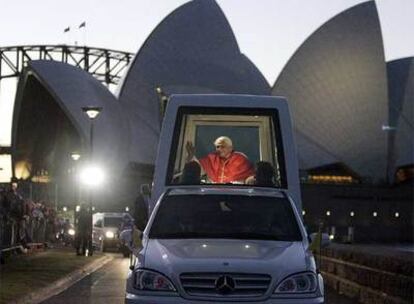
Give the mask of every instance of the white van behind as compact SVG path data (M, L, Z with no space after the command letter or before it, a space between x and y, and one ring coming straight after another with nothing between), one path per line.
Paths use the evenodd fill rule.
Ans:
M132 217L127 213L109 212L103 212L99 213L93 213L92 243L95 249L97 249L103 252L112 250L117 252L120 251L125 255L129 252L124 252L119 237L121 227L125 217L126 217L132 221Z

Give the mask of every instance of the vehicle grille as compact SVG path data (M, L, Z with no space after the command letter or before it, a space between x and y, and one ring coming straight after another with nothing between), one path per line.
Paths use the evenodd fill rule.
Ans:
M229 273L184 273L180 275L181 285L186 293L191 296L200 296L233 298L234 297L242 298L259 297L264 295L269 287L271 280L271 276L264 274ZM223 285L225 276L226 283Z

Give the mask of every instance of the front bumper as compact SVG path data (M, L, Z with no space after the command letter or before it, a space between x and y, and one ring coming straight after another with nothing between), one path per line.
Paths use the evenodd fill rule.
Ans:
M155 304L153 303L162 304L198 304L221 303L235 303L234 301L212 300L213 301L188 300L183 298L179 296L157 296L139 295L130 293L126 293L125 300L125 304ZM259 302L266 304L324 304L324 297L319 297L317 298L270 298L266 300ZM245 301L241 302L239 301L236 303L249 304L255 304L260 303L257 301Z

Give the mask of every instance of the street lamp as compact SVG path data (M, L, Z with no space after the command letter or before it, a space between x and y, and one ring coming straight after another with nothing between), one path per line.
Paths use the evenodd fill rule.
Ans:
M71 154L71 158L75 161L79 160L81 156L80 154L76 152L72 152Z
M386 175L386 180L388 184L393 182L394 178L394 168L396 160L396 156L394 150L390 150L388 154L387 160ZM397 129L396 126L389 124L383 124L381 128L381 130L388 133L388 146L391 147L394 145L396 138L396 133Z
M85 107L82 107L82 111L87 115L90 121L90 146L89 163L92 164L93 154L93 137L94 125L94 121L98 116L102 110L102 107L94 106L89 106ZM89 202L90 224L89 238L88 242L89 244L88 249L89 255L93 255L92 238L92 202L92 192L90 188L89 191Z
M160 104L160 113L161 117L164 115L168 100L168 97L159 85L155 89L156 92L158 96Z
M86 106L88 107L82 107L83 112L86 113L86 114L90 120L91 124L90 125L90 160L92 159L93 153L93 141L94 121L98 116L102 110L102 107L90 106Z
M98 186L104 181L105 177L105 175L103 171L100 167L89 165L89 166L84 168L80 173L80 178L83 184L84 184L91 188Z
M79 202L80 200L80 187L77 187L77 180L76 176L78 173L78 168L76 162L81 158L81 154L77 152L72 152L70 155L72 159L75 163L74 169L73 182L74 198L74 202L75 204Z

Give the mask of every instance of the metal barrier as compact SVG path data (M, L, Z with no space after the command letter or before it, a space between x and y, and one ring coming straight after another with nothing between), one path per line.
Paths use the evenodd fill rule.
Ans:
M18 220L4 217L0 219L0 249L4 249L22 245L23 247L30 243L38 243L53 242L55 239L55 235L56 227L55 223L50 223L46 218L39 220L32 217L25 217L24 219Z

